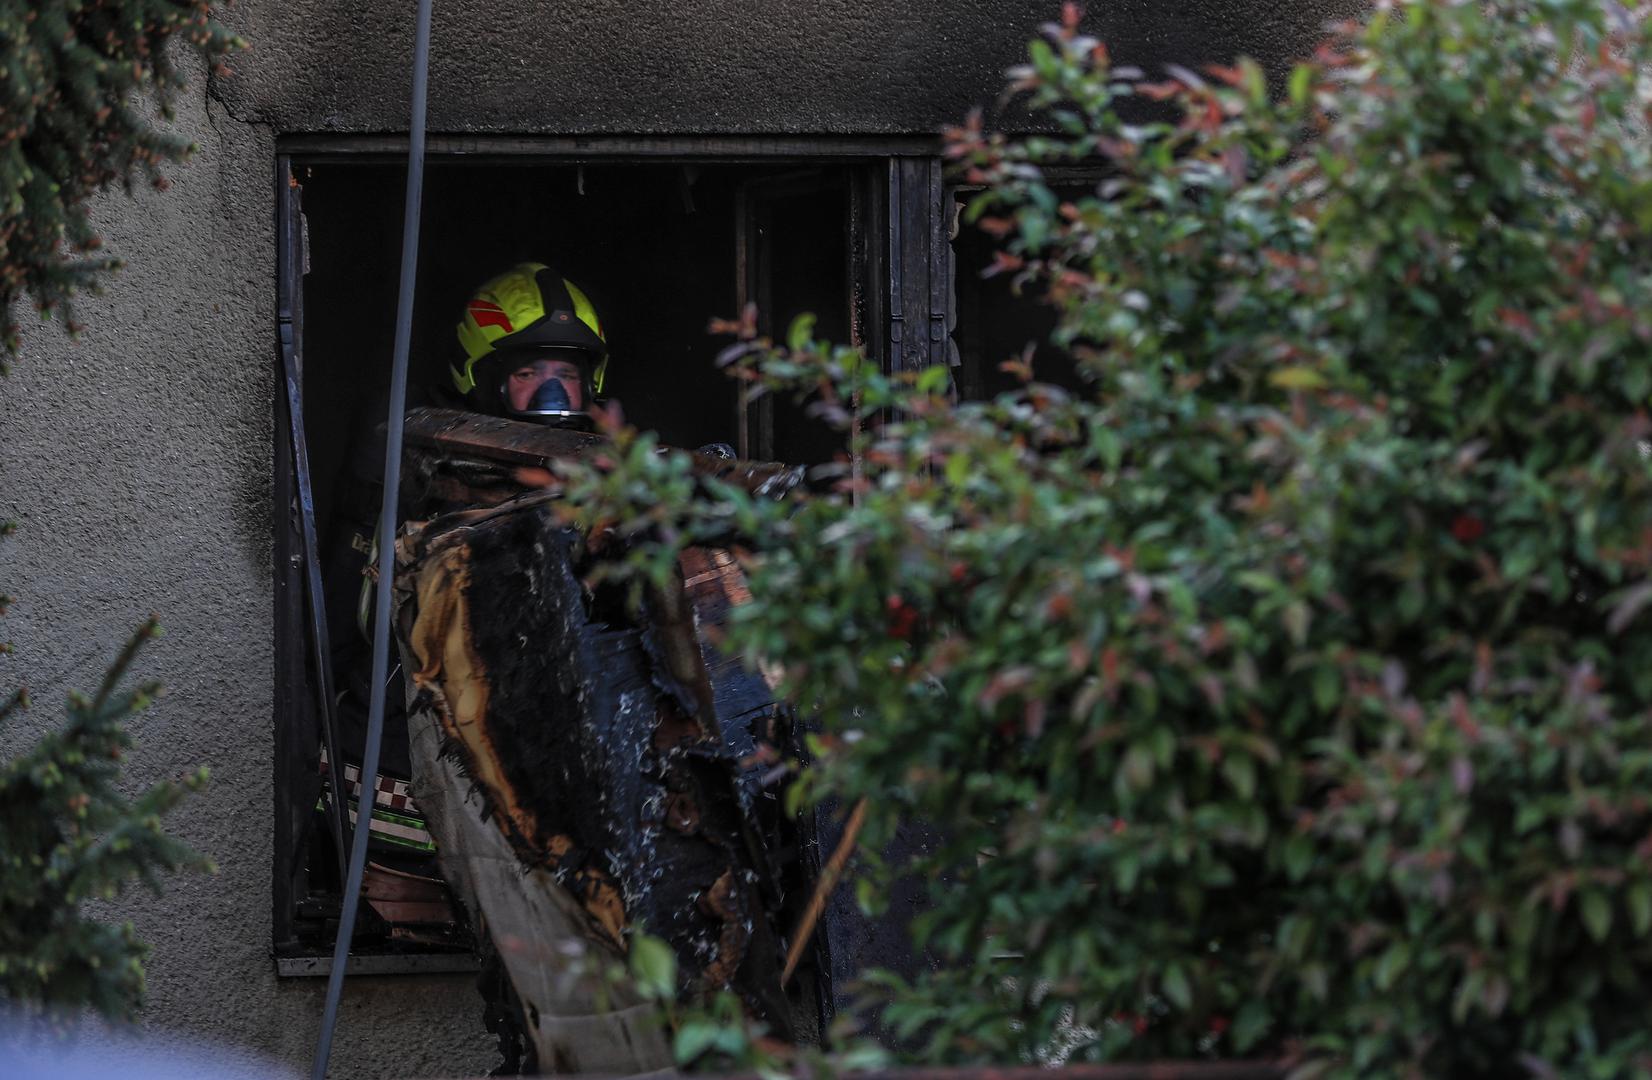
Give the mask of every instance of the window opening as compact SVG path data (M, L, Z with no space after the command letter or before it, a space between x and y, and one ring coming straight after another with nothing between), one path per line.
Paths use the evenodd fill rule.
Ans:
M1031 357L1034 380L1078 393L1086 384L1071 353L1050 341L1059 317L1036 282L1017 290L1010 272L984 276L1002 242L964 219L961 211L977 192L969 187L950 190L947 198L959 211L957 230L951 245L956 265L956 324L953 336L960 358L957 376L959 395L966 400L988 399L1019 386L1019 378L999 368L1006 361ZM1053 186L1058 199L1072 199L1093 193L1097 179L1093 170L1088 174L1066 176Z
M800 311L814 311L822 339L854 341L877 315L876 258L882 219L865 195L885 165L553 162L478 165L451 160L428 166L409 405L432 401L458 351L453 324L474 286L518 261L549 261L590 296L607 333L611 359L604 393L622 404L628 420L678 447L736 441L741 413L737 387L713 365L724 342L707 335L707 319L737 313L741 299L761 297L767 328L779 334ZM335 764L321 748L314 627L306 623L305 578L314 565L348 549L340 540L377 511L377 494L362 487L382 466L381 424L396 300L402 164L317 158L280 171L282 323L299 390L301 443L293 441L287 402L278 400L277 499L289 510L277 539L277 805L274 932L280 972L324 975L339 906L335 843L321 806L319 771ZM351 964L376 971L453 970L471 966L469 934L428 880L418 821L401 813L408 794L391 779L382 784L373 825L378 876L363 888L371 908L358 928ZM786 401L763 408L764 443L753 456L803 463L829 460L840 447L839 438ZM347 589L328 594L326 631L336 647L366 640ZM359 717L341 706L338 721L345 788L364 733L365 704ZM322 556L307 555L294 449L309 456L312 521ZM359 807L345 807L346 833ZM338 696L350 694L341 671ZM386 746L386 769L398 765Z
M841 172L808 171L743 182L737 192L737 309L749 302L757 305L760 332L782 341L794 319L807 312L815 315L815 338L838 343L850 341L852 321L848 186ZM745 458L809 465L827 462L844 449L842 436L806 416L804 407L784 397L765 395L739 409L737 451Z

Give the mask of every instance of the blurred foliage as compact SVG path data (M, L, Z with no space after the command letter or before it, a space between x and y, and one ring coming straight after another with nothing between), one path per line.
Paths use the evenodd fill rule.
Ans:
M78 288L95 287L101 277L119 266L118 260L92 255L102 244L89 222L87 199L117 184L129 191L140 174L157 187L165 187L160 165L185 159L195 148L188 141L155 128L150 110L171 120L170 101L184 79L174 65L173 41L183 41L213 64L244 44L212 19L212 5L200 0L0 0L0 340L11 355L19 346L12 306L26 292L43 319L60 312L72 334L76 330L69 296Z
M108 1019L131 1020L143 999L145 945L138 940L131 922L115 924L90 917L81 909L85 901L114 899L134 880L160 892L159 873L186 867L211 870L211 865L161 829L161 817L187 793L206 783L204 768L180 782L157 783L134 800L117 787L121 763L131 741L121 724L151 701L159 688L150 682L126 691L120 685L141 644L160 632L152 620L136 633L93 697L70 694L67 720L23 752L0 760L0 1002L59 1019L72 1019L80 1008L90 1007ZM0 721L28 703L26 692L18 691L0 706Z
M69 295L119 266L117 260L88 256L101 245L88 220L87 199L117 184L129 191L139 173L164 188L160 165L185 159L192 146L154 127L153 113L170 120L170 99L183 84L171 47L182 41L213 63L243 44L211 19L210 4L174 0L0 0L0 336L9 355L19 347L12 306L26 292L44 319L60 312L73 334ZM110 1019L131 1019L143 998L143 946L130 923L111 924L86 916L84 901L114 898L135 880L158 891L161 872L210 865L161 828L161 816L206 779L205 769L129 799L118 787L120 764L131 740L121 725L154 698L153 683L122 691L120 685L141 643L159 634L153 619L138 630L93 697L70 695L66 721L0 761L0 1000L62 1021L88 1006ZM29 704L26 688L0 695L0 722ZM14 530L11 522L0 522L0 537ZM0 615L12 600L0 595Z
M743 540L752 599L736 611L724 646L783 674L785 692L821 724L807 791L870 801L866 845L875 851L903 817L932 822L944 841L912 865L933 900L917 930L944 967L911 983L880 974L875 988L910 1057L932 1063L1266 1056L1292 1061L1296 1077L1652 1076L1643 989L1652 979L1652 426L1646 411L1652 388L1652 48L1645 10L1585 0L1426 0L1378 4L1365 24L1346 26L1276 89L1250 61L1150 82L1079 33L1076 9L1034 41L1011 86L1050 122L1039 136L994 134L976 118L948 136L957 178L982 187L968 218L1003 240L993 271L1046 294L1088 383L1076 394L1033 381L992 401L955 403L945 369L890 375L797 324L783 344L757 338L747 317L723 360L754 389L810 396L817 416L843 429L861 464L817 474L814 494L777 504L687 477L645 437L621 432L603 468L568 468L567 517L630 552L616 571L669 577L678 545ZM1081 198L1057 193L1050 167L1101 164L1106 178Z
M655 1004L669 1033L672 1052L678 1067L691 1072L755 1074L767 1080L796 1076L831 1076L844 1071L883 1067L889 1063L889 1055L876 1046L864 1045L832 1054L817 1046L794 1046L768 1036L763 1027L748 1016L738 995L725 989L696 998L684 996L675 952L670 944L638 927L629 931L627 956L623 965L588 956L582 962L602 965L595 969L607 987L624 985L632 996Z

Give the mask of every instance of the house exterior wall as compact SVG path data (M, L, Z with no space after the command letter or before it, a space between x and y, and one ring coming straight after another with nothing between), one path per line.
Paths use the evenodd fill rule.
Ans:
M176 877L159 899L140 892L110 906L150 943L148 1029L237 1045L304 1070L320 1020L323 981L276 979L270 958L273 636L272 491L275 330L275 158L279 134L405 130L410 3L241 0L225 15L253 44L228 80L194 70L174 127L202 145L192 163L170 171L171 190L101 199L95 213L110 251L129 262L101 296L81 299L82 341L70 344L54 325L30 327L12 377L0 382L0 518L19 521L20 533L0 547L0 587L19 598L1 626L17 653L0 659L0 686L27 678L39 704L0 734L0 750L15 749L58 717L68 688L93 688L127 633L154 610L169 633L144 651L137 670L165 682L169 693L136 721L128 775L135 786L208 764L214 780L173 815L174 830L220 865L217 875ZM1055 4L1002 0L920 0L905 6L846 0L768 6L745 0L689 0L673 5L444 1L435 5L431 129L451 133L889 134L931 132L997 95L1000 72ZM482 1075L495 1061L468 975L350 980L333 1057L336 1076ZM1115 0L1089 19L1122 63L1197 62L1251 52L1275 66L1303 49L1320 22L1356 6L1346 0Z
M1025 42L1040 23L1059 17L1060 0L915 0L902 4L857 0L782 3L753 0L681 0L668 4L453 0L434 5L432 33L430 124L437 131L535 133L929 133L959 121L971 106L990 103L1002 87L1001 70L1025 57ZM408 113L406 64L412 37L410 4L373 0L351 4L296 3L289 6L246 0L230 13L254 47L219 90L234 115L289 131L376 132L406 130ZM1250 54L1276 70L1303 53L1325 21L1357 11L1359 0L1108 0L1089 4L1085 30L1105 39L1117 60L1150 69L1168 61L1192 64Z
M180 99L177 128L202 145L191 165L170 171L171 190L102 200L96 216L110 250L129 262L101 297L86 297L78 310L87 332L73 345L52 324L29 327L11 377L0 381L0 520L17 520L20 532L0 546L0 587L19 599L0 627L17 652L0 660L0 686L27 678L37 705L0 733L0 748L14 748L61 715L68 689L93 690L127 634L151 612L160 614L167 635L144 649L135 672L164 682L167 694L130 726L136 742L125 774L134 788L207 765L213 778L170 817L172 829L218 864L218 874L174 876L159 899L140 889L108 907L112 917L130 918L151 947L145 1027L179 1038L232 1044L304 1071L318 1031L325 980L277 980L270 957L272 832L272 459L274 381L274 136L269 126L239 123L203 94L200 76ZM484 1075L493 1062L468 976L354 980L347 990L333 1059L337 1076Z

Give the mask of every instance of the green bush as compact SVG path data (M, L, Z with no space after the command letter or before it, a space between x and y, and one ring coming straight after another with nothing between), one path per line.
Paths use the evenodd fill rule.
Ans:
M131 741L121 723L148 705L160 688L151 682L124 692L119 688L140 646L160 632L152 619L133 637L93 697L70 694L67 720L25 751L0 759L0 1004L72 1022L81 1008L90 1007L108 1019L132 1020L143 999L146 945L138 940L131 922L110 923L86 916L85 901L116 898L135 880L160 893L160 873L184 868L210 870L213 865L163 830L161 818L191 790L199 789L208 777L204 768L178 782L160 782L133 800L117 788L122 761ZM0 722L29 702L21 689L0 704Z
M1652 984L1652 460L1652 145L1647 138L1652 48L1644 12L1582 0L1436 0L1378 6L1366 24L1346 26L1275 93L1253 63L1149 83L1078 33L1074 10L1036 42L1012 82L1050 124L1041 136L994 135L974 119L948 139L960 179L985 186L968 215L1005 242L995 268L1046 294L1088 381L1081 394L1035 383L990 402L951 403L943 369L903 379L812 340L805 322L782 348L746 335L726 356L741 377L815 395L821 416L848 427L864 472L798 504L769 504L714 485L705 499L639 436L622 434L608 472L570 471L569 516L634 540L632 570L666 573L660 547L729 534L749 538L751 602L738 610L728 645L784 673L786 691L824 725L809 789L868 802L870 848L906 816L933 822L945 842L908 869L934 883L919 932L947 966L910 984L880 976L886 1015L926 1061L1282 1056L1307 1076L1652 1075L1643 987ZM1044 179L1048 166L1098 162L1108 178L1081 198L1064 197Z
M12 307L21 294L30 294L42 319L61 312L71 333L77 330L69 300L76 288L95 287L103 275L120 267L119 260L92 255L102 247L85 205L93 195L118 185L129 192L140 173L158 188L166 185L159 166L183 160L195 149L188 141L157 129L146 112L151 106L169 120L172 95L184 84L169 44L180 40L212 64L245 44L212 19L212 4L199 0L0 0L0 341L9 355L19 348Z
M172 95L183 85L172 43L186 44L211 64L244 44L211 19L210 4L188 0L0 0L0 343L0 376L18 347L13 305L27 293L43 319L59 312L74 333L69 295L118 267L118 261L90 255L102 245L90 224L87 201L117 184L129 191L139 174L162 188L161 165L187 158L192 145L155 127L150 109L169 119ZM115 897L136 880L159 892L160 874L182 868L209 869L211 864L162 829L160 817L207 778L204 768L178 782L160 782L133 800L120 791L119 769L130 739L121 725L159 691L153 683L123 692L119 687L139 647L159 632L153 619L137 631L92 698L71 694L65 722L0 759L0 1005L72 1020L86 1007L110 1019L130 1020L143 1000L145 946L130 923L108 924L86 916L82 902ZM27 689L0 691L0 723L28 705ZM14 523L0 520L0 539L13 532ZM0 594L0 616L12 601Z

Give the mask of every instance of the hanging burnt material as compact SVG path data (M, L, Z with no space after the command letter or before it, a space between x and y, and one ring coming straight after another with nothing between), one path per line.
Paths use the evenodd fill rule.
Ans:
M770 913L780 909L779 887L763 836L758 740L771 737L777 707L769 684L719 654L697 628L720 622L745 589L738 565L728 552L699 548L684 555L680 580L652 593L640 614L584 585L594 557L580 535L559 525L550 493L527 494L515 470L600 451L600 437L436 410L415 410L408 416L409 482L422 509L468 503L499 506L448 513L408 527L398 548L399 630L409 682L410 718L421 805L430 813L448 876L498 947L534 1024L559 1006L525 985L558 956L570 929L592 947L623 952L629 927L640 925L673 945L684 992L730 987L780 1033L789 1031L788 1009L779 988L779 936ZM559 1029L540 1041L539 1059L596 1068L581 1039ZM790 470L707 459L704 468L756 485L787 485ZM493 873L467 814L483 821L517 866L515 876ZM578 989L562 992L563 1015L571 1015ZM646 1065L645 1057L607 1065L621 1071ZM559 890L556 895L523 904L533 889Z
M596 460L609 448L609 440L601 435L543 426L452 409L421 407L408 410L405 421L406 456L403 494L412 518L468 507L493 506L521 495L525 490L552 482L555 461ZM671 450L689 456L693 472L761 495L780 498L802 482L802 470L791 466L737 460L697 451Z

